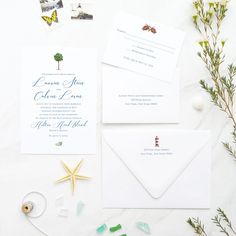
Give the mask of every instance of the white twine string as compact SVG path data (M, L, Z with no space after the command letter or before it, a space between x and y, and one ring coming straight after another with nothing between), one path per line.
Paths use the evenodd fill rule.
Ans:
M37 215L33 215L35 216L29 214L25 214L26 218L31 225L37 230L41 233L46 236L50 236L46 233L36 225L34 224L36 223L33 223L32 219L36 219L39 218L46 212L47 208L47 200L45 196L42 193L38 192L37 192L33 191L35 192L30 192L24 196L24 197L22 201L22 207L26 202L25 200L29 195L34 194L38 195L42 197L45 203L44 209Z

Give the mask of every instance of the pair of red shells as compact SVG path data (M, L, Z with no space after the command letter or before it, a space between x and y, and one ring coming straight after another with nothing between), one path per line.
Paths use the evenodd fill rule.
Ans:
M154 34L158 33L157 32L155 28L156 27L151 27L151 26L147 24L143 26L142 30L152 32Z

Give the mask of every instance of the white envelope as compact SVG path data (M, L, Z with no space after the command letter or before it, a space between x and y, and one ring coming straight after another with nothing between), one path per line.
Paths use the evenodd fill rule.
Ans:
M209 131L180 131L176 130L168 131L161 130L149 131L110 131L108 130L103 132L103 142L102 146L103 164L102 169L103 175L102 179L103 183L103 203L105 208L203 208L210 208L210 185L211 163L211 154L210 135Z

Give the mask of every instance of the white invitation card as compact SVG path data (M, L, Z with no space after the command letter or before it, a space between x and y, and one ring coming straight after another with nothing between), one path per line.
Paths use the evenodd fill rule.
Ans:
M151 77L144 76L139 74L108 66L104 66L103 69L103 123L175 123L179 122L179 70L176 71L172 82L168 82Z
M42 154L94 154L96 151L96 86L97 64L96 52L94 49L58 48L27 48L23 50L22 57L21 88L21 149L23 153Z
M171 81L173 78L177 63L177 61L184 38L184 34L182 31L168 27L158 23L121 12L116 15L112 31L107 48L104 55L103 62L110 65L121 68L166 81Z
M211 156L211 150L210 135L209 131L183 130L151 130L147 131L143 130L120 130L118 131L108 130L103 131L102 153L103 165L102 171L103 193L103 203L105 208L203 208L210 208Z

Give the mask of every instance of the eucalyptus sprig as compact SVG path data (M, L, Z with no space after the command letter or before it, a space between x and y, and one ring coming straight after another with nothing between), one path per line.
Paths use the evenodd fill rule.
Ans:
M222 233L226 235L227 236L235 236L236 234L236 232L233 227L231 222L223 210L219 208L218 210L217 208L217 214L213 219L212 217L212 221L218 228L220 233ZM207 232L206 234L204 223L203 225L199 219L200 218L189 218L187 221L187 222L194 230L196 235L203 236L208 236Z
M236 74L236 66L232 64L228 65L226 73L223 73L223 65L225 58L224 49L226 41L221 39L220 35L222 23L226 15L228 8L228 2L227 0L215 2L205 2L202 0L197 0L193 2L195 13L192 18L194 23L195 27L201 35L202 39L199 43L201 50L198 55L201 59L205 65L210 77L211 81L209 84L205 80L201 80L200 83L201 87L209 94L213 103L222 111L226 113L228 117L231 121L233 126L232 137L232 144L225 142L223 144L226 149L231 156L236 160L236 150L235 146L236 140L236 120L234 111L234 107L235 91L236 87L234 81Z

